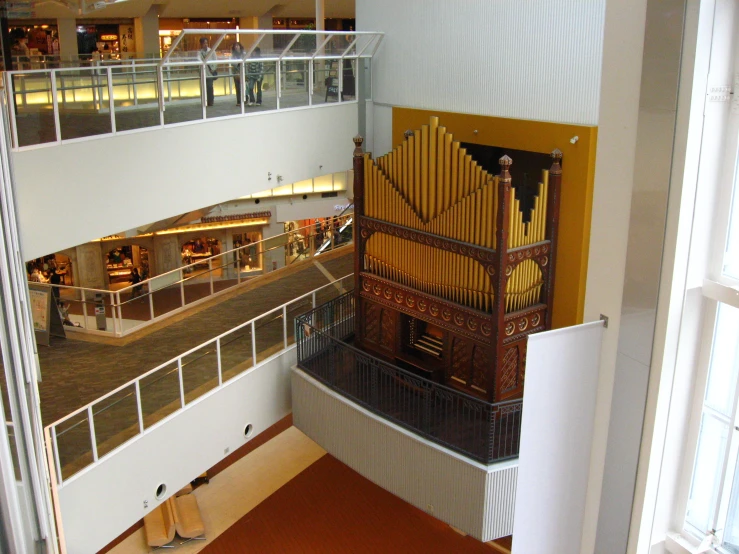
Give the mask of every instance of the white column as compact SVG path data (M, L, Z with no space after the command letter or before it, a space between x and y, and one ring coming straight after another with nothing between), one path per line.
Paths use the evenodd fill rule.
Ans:
M583 532L578 551L582 554L596 553L596 533L601 499L619 333L629 228L633 173L635 165L637 130L647 0L606 1L599 116L591 231L584 316L584 322L598 320L601 313L610 317L603 339L596 406L594 437L590 460L589 476Z
M325 0L316 0L316 27L315 27L317 31L321 31L325 30Z
M78 48L76 28L76 20L73 18L59 18L57 21L57 25L59 36L60 55L62 60L74 58L78 55Z
M159 14L158 10L159 6L153 5L144 16L140 17L134 18L135 44L137 57L160 57L159 46Z

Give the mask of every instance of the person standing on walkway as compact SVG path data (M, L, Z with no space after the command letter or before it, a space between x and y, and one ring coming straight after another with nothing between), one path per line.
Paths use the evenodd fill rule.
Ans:
M261 56L261 51L259 47L254 49L253 58L247 65L247 70L248 80L247 89L249 96L248 105L256 104L257 106L261 106L262 102L262 83L264 76L264 64L259 59ZM254 90L256 86L256 102L255 99Z
M236 105L240 106L244 100L244 96L242 95L241 78L241 63L233 63L231 67L236 93ZM231 55L232 60L242 61L244 56L244 50L242 45L238 41L232 46Z
M140 296L142 292L141 288L143 287L140 284L142 280L137 268L133 268L131 275L131 281L133 288L131 294L131 299L135 298Z
M210 53L209 43L207 37L200 37L200 44L201 48L199 52L199 56L205 65L206 77L206 102L207 106L214 106L214 82L218 75L217 70L210 64L204 63Z

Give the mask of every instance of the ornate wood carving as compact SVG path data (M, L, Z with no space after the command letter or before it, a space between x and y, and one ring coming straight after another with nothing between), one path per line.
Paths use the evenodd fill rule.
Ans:
M381 347L391 352L394 352L395 337L395 323L396 321L395 312L387 309L382 309L380 317L380 340L379 342Z
M490 276L495 275L497 257L494 250L454 240L394 224L362 216L358 218L361 239L365 243L374 232L380 232L416 243L430 246L442 250L470 257L480 262Z
M371 302L364 302L365 319L364 320L364 339L365 341L377 344L379 343L380 311L380 307L378 305Z
M479 345L473 345L472 364L472 376L471 385L483 391L487 389L488 374L492 368L488 353L491 350L487 347L483 347Z
M508 344L532 333L545 330L547 306L542 304L538 304L525 310L510 313L505 316L503 344Z
M485 344L492 344L493 325L492 316L428 295L367 273L360 274L361 295L374 301L422 320L430 322L454 333L466 336Z
M452 342L452 358L450 366L446 369L449 371L449 377L454 377L466 384L469 380L470 366L469 346L468 342L461 338L457 337L453 337Z
M499 370L500 394L503 394L512 390L518 386L518 380L519 356L517 346L513 346L505 350L501 363L499 365Z

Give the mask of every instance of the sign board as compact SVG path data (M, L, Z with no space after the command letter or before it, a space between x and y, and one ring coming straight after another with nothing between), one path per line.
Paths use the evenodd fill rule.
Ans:
M37 344L42 345L49 346L50 342L50 335L66 338L60 313L52 294L52 288L34 283L29 283L29 295L33 326Z

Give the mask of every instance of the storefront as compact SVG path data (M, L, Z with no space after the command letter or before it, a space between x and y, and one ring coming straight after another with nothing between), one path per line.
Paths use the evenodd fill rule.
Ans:
M101 59L124 59L136 53L134 28L133 20L122 20L112 23L104 23L86 22L82 20L78 20L77 32L78 50L80 56L84 57L88 56L92 59L92 54L96 51L100 53Z
M113 247L105 252L105 266L111 291L119 288L123 288L129 285L132 279L132 274L135 267L138 271L139 275L144 279L148 278L150 274L149 249L137 244L124 244Z
M16 20L9 22L9 33L11 41L11 53L13 57L14 69L24 70L31 69L43 69L49 66L46 56L54 56L59 54L59 42L57 26L55 21L37 21L29 22Z

